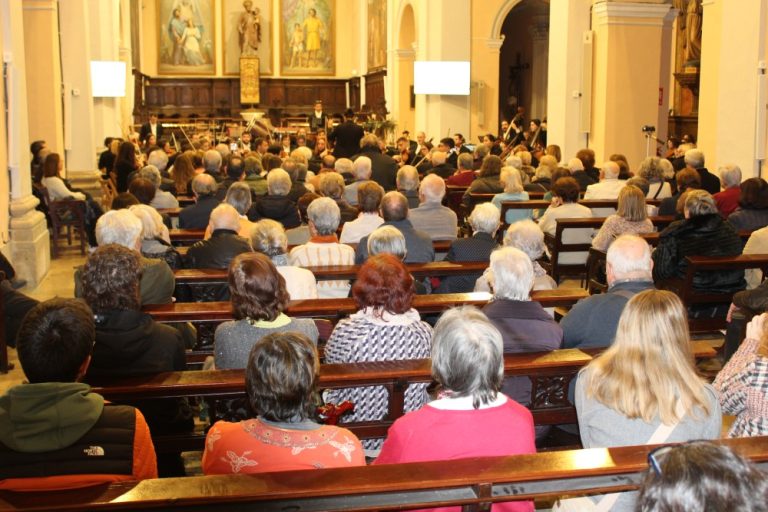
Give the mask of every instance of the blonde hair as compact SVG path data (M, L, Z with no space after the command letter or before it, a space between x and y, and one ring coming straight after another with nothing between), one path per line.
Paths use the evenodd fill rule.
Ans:
M524 191L520 172L517 168L510 166L506 166L501 169L500 180L505 185L504 192L507 193L519 193Z
M587 398L593 398L631 419L639 418L649 423L658 417L664 424L671 425L694 413L702 412L706 415L711 412L703 381L696 372L687 323L686 311L680 299L670 291L646 290L635 295L627 304L620 318L614 343L580 372L579 378L583 379Z
M645 200L645 196L639 188L633 185L626 185L621 190L618 197L617 215L626 219L627 221L634 222L642 221L647 219L647 212Z

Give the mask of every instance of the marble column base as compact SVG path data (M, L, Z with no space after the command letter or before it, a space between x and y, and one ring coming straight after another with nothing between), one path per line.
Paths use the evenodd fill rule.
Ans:
M19 278L27 280L29 286L33 288L37 286L47 274L50 268L50 237L46 222L45 215L35 209L39 201L34 196L30 195L23 198L12 200L10 207L10 258Z

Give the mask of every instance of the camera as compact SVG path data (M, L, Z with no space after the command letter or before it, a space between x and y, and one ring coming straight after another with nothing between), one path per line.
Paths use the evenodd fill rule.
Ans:
M653 133L656 131L654 126L649 125L645 125L641 127L641 131L644 133Z

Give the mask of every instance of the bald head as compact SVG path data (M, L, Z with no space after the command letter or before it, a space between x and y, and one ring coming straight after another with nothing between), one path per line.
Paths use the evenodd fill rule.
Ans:
M653 265L650 247L646 241L636 235L622 235L614 240L607 251L606 270L608 285L612 286L615 282L624 280L653 281L652 274Z
M406 197L402 194L396 191L392 191L385 194L381 203L381 212L382 218L386 221L398 221L406 219L408 215L408 202Z
M602 171L604 179L613 179L618 178L620 171L619 165L615 162L611 161L606 161L602 167Z
M216 207L211 213L210 220L211 230L214 231L221 229L225 229L234 231L238 231L240 226L240 215L234 207L225 203Z

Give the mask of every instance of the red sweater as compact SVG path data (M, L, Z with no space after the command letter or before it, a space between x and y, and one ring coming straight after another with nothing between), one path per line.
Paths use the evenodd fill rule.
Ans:
M713 196L722 217L726 218L738 208L738 203L741 191L739 186L729 188L718 193Z
M533 419L529 409L508 398L506 403L495 407L477 410L443 410L427 405L398 419L390 428L380 454L373 464L384 464L448 460L468 458L536 453ZM534 510L533 502L526 501L501 503L493 505L492 512L528 512ZM458 512L461 507L447 507L434 510Z

